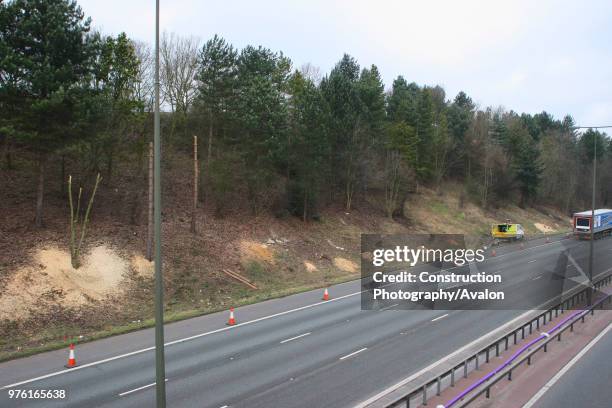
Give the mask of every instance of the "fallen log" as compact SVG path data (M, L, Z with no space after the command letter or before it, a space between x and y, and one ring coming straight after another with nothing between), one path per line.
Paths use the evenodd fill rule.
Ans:
M253 283L243 276L235 272L231 271L227 269L222 269L223 272L227 275L253 289L258 289Z

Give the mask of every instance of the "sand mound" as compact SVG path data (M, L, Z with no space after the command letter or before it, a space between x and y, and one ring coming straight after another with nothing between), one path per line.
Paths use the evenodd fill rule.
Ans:
M339 257L337 257L333 259L333 264L338 268L346 272L350 272L353 273L357 271L358 267L355 263L347 259Z
M555 232L555 230L551 227L545 224L539 223L534 223L534 225L540 232L547 233Z
M313 263L306 261L304 261L304 265L308 272L314 272L318 270L318 269Z
M253 259L267 262L274 264L274 255L272 250L267 245L252 241L244 240L240 242L240 248L242 257L249 259Z
M154 261L149 261L145 258L140 255L134 255L131 259L130 263L132 268L138 276L145 278L151 278L154 274Z
M0 297L0 318L15 319L29 316L31 308L49 303L61 304L68 307L81 305L93 300L99 300L116 291L128 267L127 263L112 250L103 245L94 248L82 260L82 266L78 269L74 269L71 265L69 252L54 247L41 249L36 253L32 265L18 270L9 281L5 291Z

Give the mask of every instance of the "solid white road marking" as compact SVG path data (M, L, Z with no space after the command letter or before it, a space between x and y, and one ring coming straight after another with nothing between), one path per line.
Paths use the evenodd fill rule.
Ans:
M486 337L491 337L499 332L503 332L506 328L528 316L535 311L540 311L541 309L547 302L546 302L531 310L522 314L484 335L467 344L448 355L413 374L364 401L354 406L354 408L365 408L373 402L406 384L428 371L470 348ZM612 268L608 268L595 276L594 279L612 270Z
M532 280L536 280L542 277L542 275L539 275L533 278L532 279Z
M400 304L395 304L379 309L379 311L383 311L388 310L395 307L399 305Z
M435 318L430 321L433 322L434 322L443 318L447 317L449 315L448 313L443 315L442 315Z
M411 375L399 382L391 386L366 400L358 404L356 404L354 408L364 408L377 400L418 377L437 366L445 362L476 344L483 338L493 335L504 330L509 326L527 317L533 311L528 311L501 326L465 345L440 360L435 362Z
M584 348L571 360L552 378L521 408L531 408L546 392L573 366L603 337L612 329L612 322Z
M282 344L301 338L307 336L311 334L311 332L308 332L303 334L287 339L286 339L280 342L280 344Z
M366 291L360 291L338 297L289 310L266 316L249 321L244 322L231 326L222 327L222 328L165 343L166 347L214 334L263 321L295 312L330 303L358 295ZM86 368L98 365L139 354L154 350L154 346L141 349L131 352L108 358L85 364L74 367L69 370L56 371L48 374L26 380L4 386L0 388L2 390L30 383L48 378L73 372Z
M198 338L222 332L273 318L295 312L330 303L358 295L367 291L363 290L345 295L325 301L323 301L282 312L266 316L249 321L207 332L169 342L164 345L169 346L192 340ZM57 371L44 375L4 386L0 388L2 390L34 382L56 376L61 375L98 365L150 351L155 350L154 346L127 353L77 366L68 370ZM544 246L557 244L561 241L553 241L555 242L540 245L514 252L519 252L530 250ZM497 259L514 253L500 254ZM454 269L457 267L453 267L446 270Z
M219 408L229 408L229 406L227 405L225 405L221 407Z
M361 349L344 356L339 358L339 360L343 360L353 356L366 350L367 350L367 347L365 347Z
M529 262L528 260L528 264L536 262L538 260L530 260Z
M154 383L139 387L135 389L131 390L118 394L120 397L123 396L151 387L156 385L156 382L154 382ZM169 381L168 380L166 377L165 382Z

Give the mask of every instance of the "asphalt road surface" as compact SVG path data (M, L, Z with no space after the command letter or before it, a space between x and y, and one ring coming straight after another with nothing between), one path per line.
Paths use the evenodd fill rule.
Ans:
M307 292L236 309L237 326L226 326L227 313L217 313L166 325L166 357L167 399L169 407L248 407L252 408L335 407L352 407L522 315L526 310L462 311L421 310L417 311L395 310L391 307L381 311L361 311L359 280L330 287L331 301L321 302L322 290ZM76 350L79 368L63 369L68 350L59 350L0 364L0 407L152 407L155 402L155 366L153 346L153 331L149 329L79 345ZM541 239L528 243L527 248L497 248L497 256L488 258L479 268L488 272L500 273L514 291L537 291L546 289L562 250L571 245L581 254L587 254L586 245L569 239L557 239L549 243ZM9 390L65 390L67 397L61 400L10 399ZM595 275L612 268L612 239L596 241ZM579 263L586 262L586 257L577 255Z
M609 408L612 400L612 363L610 356L612 349L612 326L610 326L602 337L596 340L590 348L574 362L570 362L566 368L559 372L558 377L553 379L543 394L533 401L533 408L573 408L578 407L601 408Z

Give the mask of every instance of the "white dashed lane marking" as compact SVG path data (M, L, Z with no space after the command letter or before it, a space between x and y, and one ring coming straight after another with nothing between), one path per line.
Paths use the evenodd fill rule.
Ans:
M311 332L309 332L287 339L281 341L280 344L283 344L297 339L302 338L311 334Z
M339 360L343 360L349 358L366 350L367 350L367 347L365 347L361 349L344 356L339 358Z

